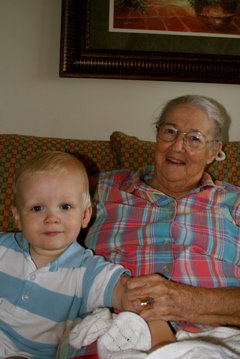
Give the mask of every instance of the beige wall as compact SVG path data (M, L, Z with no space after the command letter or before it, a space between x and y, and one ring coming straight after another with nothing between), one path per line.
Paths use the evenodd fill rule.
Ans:
M112 131L119 130L130 135L135 135L142 139L154 139L152 123L160 111L164 102L173 97L190 93L211 96L223 104L227 108L232 120L229 135L230 140L240 140L240 85L208 84L173 82L120 80L88 79L75 79L59 78L59 50L60 34L61 0L0 0L0 129L0 133L12 133L43 136L90 139L108 139Z

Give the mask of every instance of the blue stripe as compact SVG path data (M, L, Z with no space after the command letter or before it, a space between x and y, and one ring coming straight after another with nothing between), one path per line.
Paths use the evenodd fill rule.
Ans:
M4 232L0 233L0 240L1 246L5 247L6 248L10 248L16 252L19 252L28 251L29 247L29 245L25 238L23 237L22 233L9 233Z
M61 322L67 320L67 319L74 320L79 313L79 308L81 304L81 299L76 296L71 296L54 292L41 287L35 283L21 280L2 273L0 273L1 293L1 297L6 299L10 303L30 312L53 321L56 322ZM24 300L20 297L25 294L29 295L28 300ZM52 275L49 272L49 277Z
M13 342L16 347L23 351L27 352L35 358L46 359L51 359L55 358L57 347L57 345L43 344L31 341L28 340L20 335L10 327L5 324L1 322L0 323L0 328L4 331L5 335L9 337L9 339Z
M92 290L93 283L96 277L96 276L107 266L105 265L110 263L106 262L104 258L99 256L95 256L91 258L91 259L88 263L87 269L84 275L83 282L82 286L83 288L84 295L82 299L82 313L87 312L87 306L89 299L89 295L91 288ZM113 290L113 287L111 291L108 290L106 302L103 303L104 306L111 306L111 298ZM116 271L114 272L112 280L116 282L121 274L125 271L121 268L118 272ZM104 279L101 280L104 281Z
M120 268L115 271L116 275L111 277L111 278L108 283L106 289L104 293L104 306L108 307L112 307L112 296L114 288L118 280L123 273L122 269ZM131 272L128 270L126 270L125 274L130 275L131 275ZM116 276L117 274L117 278Z

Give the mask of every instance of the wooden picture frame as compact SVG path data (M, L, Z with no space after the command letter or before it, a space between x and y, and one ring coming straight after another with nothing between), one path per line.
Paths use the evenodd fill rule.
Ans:
M109 33L107 20L108 16L109 0L62 0L62 13L60 59L60 77L125 79L144 80L178 81L191 82L240 84L240 38L225 39L219 38L202 38L202 49L214 48L213 44L217 44L219 49L224 40L224 49L229 48L233 53L226 51L220 54L198 52L195 45L197 39L192 36L157 35L159 40L164 39L164 43L175 42L177 51L162 50L156 51L149 50L117 48L123 36L131 36L133 43L139 37L141 43L148 42L148 35L142 34L121 34ZM115 44L115 48L101 45L101 38ZM186 47L184 52L178 51L177 46L182 41L190 50ZM97 38L100 44L91 46L91 38ZM94 24L100 20L93 31ZM196 49L194 54L191 50Z

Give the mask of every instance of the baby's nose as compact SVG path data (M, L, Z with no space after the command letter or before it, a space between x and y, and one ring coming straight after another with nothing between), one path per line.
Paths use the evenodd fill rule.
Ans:
M52 212L50 212L46 215L45 222L48 223L58 223L60 221L58 216Z

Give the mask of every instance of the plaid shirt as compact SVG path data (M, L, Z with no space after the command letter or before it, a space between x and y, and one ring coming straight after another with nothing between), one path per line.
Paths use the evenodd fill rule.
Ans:
M122 170L102 174L90 180L91 188L97 186L93 204L96 218L88 233L86 241L87 247L95 250L96 254L103 255L106 259L115 263L119 263L130 270L134 276L152 273L160 273L171 280L195 286L212 287L240 286L240 188L224 182L213 182L209 174L205 173L198 188L176 199L169 197L147 185L146 181L153 177L153 167L148 167L135 172L128 170ZM176 330L183 329L194 332L210 329L210 326L203 326L188 324L172 323Z

